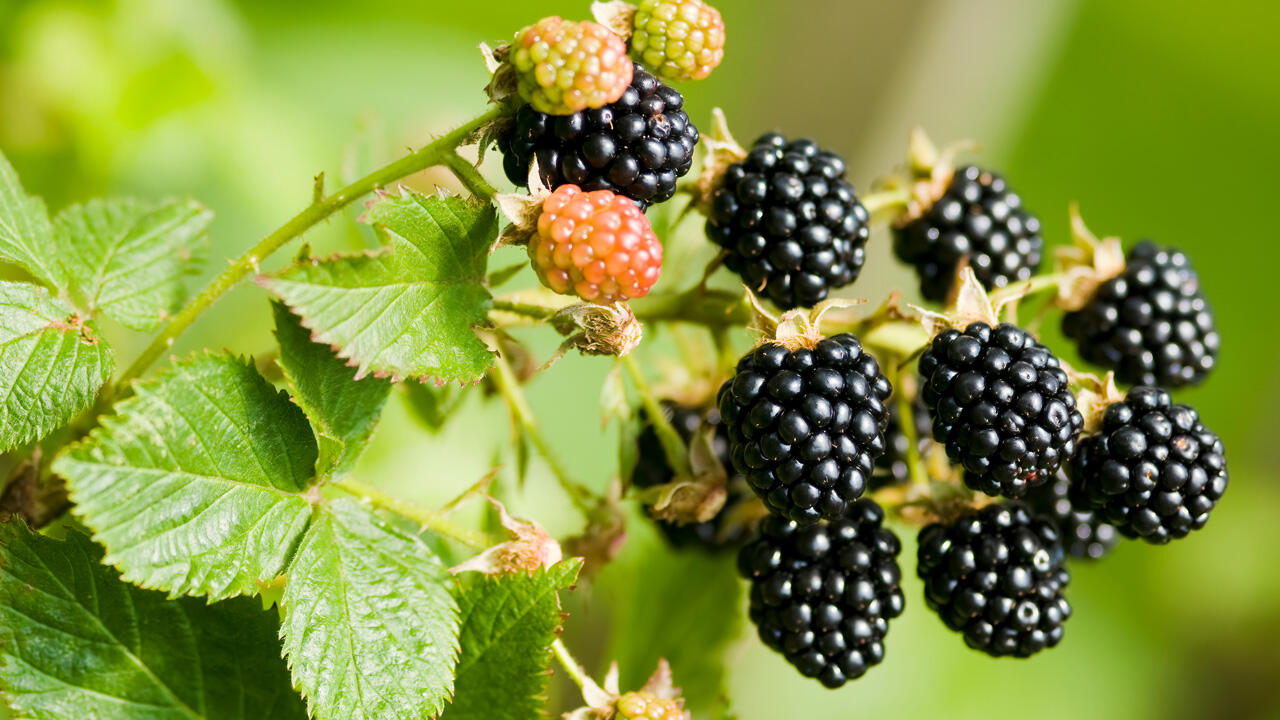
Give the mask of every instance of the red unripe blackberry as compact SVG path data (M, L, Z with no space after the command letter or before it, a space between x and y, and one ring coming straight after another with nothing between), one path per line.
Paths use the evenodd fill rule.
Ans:
M983 286L990 289L1031 278L1042 261L1043 242L1038 218L1023 209L1020 196L1010 190L1000 175L970 165L956 170L944 194L920 216L894 229L894 250L899 259L916 267L922 294L926 299L940 302L948 297L960 262L966 259Z
M1115 525L1122 534L1160 545L1205 526L1211 512L1227 488L1228 474L1221 439L1202 424L1197 411L1186 405L1173 403L1167 390L1142 386L1129 390L1124 401L1110 405L1105 412L1100 433L1083 439L1070 467L1072 502L1079 507L1092 509L1097 516Z
M740 359L735 376L721 387L717 402L728 434L731 462L770 510L800 523L842 517L851 502L865 493L876 460L884 451L887 412L884 403L891 393L890 383L881 372L875 359L863 350L858 339L847 333L818 341L812 349L803 347L793 350L772 342L761 345Z
M1063 636L1063 624L1072 611L1062 593L1069 580L1057 527L1045 517L1034 517L1026 506L1016 502L993 505L966 515L949 524L933 523L922 530L919 537L917 573L924 583L926 602L951 630L962 633L968 646L996 657L1007 656L1028 657L1045 648L1057 645Z
M537 224L537 233L529 240L528 251L534 269L543 284L558 293L576 295L589 302L605 304L646 296L660 275L663 249L647 218L631 200L607 190L585 192L573 185L564 185L545 199Z
M700 134L683 109L683 96L637 65L630 85L617 101L597 109L560 116L547 115L527 106L520 109L510 130L498 138L498 146L504 154L504 170L509 179L519 187L528 183L531 162L536 158L542 182L551 189L573 183L587 190L610 190L626 196L646 206L665 201L674 196L678 179L689 171Z
M1090 510L1081 510L1072 505L1069 496L1070 481L1064 472L1060 471L1052 481L1031 490L1024 499L1035 513L1050 519L1057 525L1066 552L1071 557L1094 560L1102 558L1114 548L1119 540L1117 529Z
M847 518L805 527L775 515L762 520L759 536L739 551L738 564L740 574L751 582L749 614L763 643L781 654L805 676L815 678L831 689L863 675L869 668L882 662L889 621L902 613L905 599L900 587L901 573L897 558L901 548L898 538L882 525L884 515L880 507L868 499L851 504Z
M886 449L884 454L877 458L870 483L870 490L874 492L882 488L905 484L910 480L908 461L909 438L903 429L897 403L891 401L888 406L888 422L885 433L886 441ZM912 414L918 452L922 457L931 445L932 424L921 399L918 395L911 400Z
M733 470L729 454L727 433L721 423L719 410L683 406L671 401L663 401L662 405L671 424L686 444L690 443L703 423L713 428L712 449L729 474L726 501L719 514L712 521L681 525L660 521L656 523L670 544L677 548L695 548L714 551L737 548L747 539L749 528L744 524L733 524L728 522L734 510L752 496L744 478ZM641 416L643 427L637 438L637 455L630 482L637 488L653 487L671 482L675 477L653 424L642 411Z
M1064 314L1062 327L1065 334L1076 341L1081 356L1088 361L1114 371L1121 383L1175 387L1199 383L1215 367L1220 341L1212 311L1201 291L1198 278L1185 253L1146 241L1135 245L1127 255L1125 268L1122 274L1103 283L1088 304L1080 310Z
M846 164L838 155L821 150L813 140L788 141L781 134L769 133L758 139L743 162L731 164L724 173L722 185L713 193L706 231L709 238L727 251L725 266L740 276L747 285L764 293L780 308L811 307L826 298L830 291L853 283L865 262L865 245L869 237L869 215L845 178Z
M508 60L515 72L518 95L540 112L562 115L604 106L617 100L624 92L632 79L633 65L627 56L626 46L618 36L602 25L590 21L576 22L553 16L542 19L519 32L511 46Z
M995 496L1021 497L1028 489L1048 482L1073 453L1084 422L1058 358L1023 329L1003 322L994 329L985 322L974 322L962 332L950 328L937 335L920 358L921 395L933 422L933 438L944 445L951 460L964 468L964 481L970 488Z

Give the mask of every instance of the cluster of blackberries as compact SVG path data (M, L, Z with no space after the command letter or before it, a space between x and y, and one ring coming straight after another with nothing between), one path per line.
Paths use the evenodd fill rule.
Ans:
M847 286L857 278L865 261L865 246L870 234L869 215L845 177L846 163L836 154L821 150L813 140L788 140L780 134L770 133L758 138L743 162L730 164L713 196L706 228L708 237L725 250L725 267L738 274L749 287L764 293L783 309L812 306L826 298L831 290Z
M678 179L689 171L700 134L683 109L683 96L637 64L629 87L615 103L566 115L547 115L526 104L519 109L509 130L498 137L498 146L504 154L504 169L509 179L519 187L526 184L532 162L536 159L541 181L551 190L569 183L587 190L609 190L628 197L645 207L668 200L675 194Z

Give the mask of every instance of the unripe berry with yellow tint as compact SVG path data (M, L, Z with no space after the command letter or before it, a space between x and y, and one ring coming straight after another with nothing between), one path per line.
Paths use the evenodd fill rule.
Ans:
M555 115L565 115L591 108L599 108L618 100L631 82L634 67L620 38L603 26L589 21L579 22L569 21L553 16L545 18L519 32L510 49L509 61L516 74L518 95L537 111Z
M624 695L618 699L616 706L618 717L627 720L688 720L689 715L683 708L683 701L677 698L673 699L660 698L648 692L632 692Z
M632 200L607 190L585 192L575 185L564 185L547 197L537 222L537 231L529 241L528 249L532 265L544 285L558 293L576 295L589 302L605 304L642 297L648 293L660 275L663 249L647 218Z
M671 82L705 78L724 59L725 27L719 11L702 0L640 0L633 19L633 33L630 43L631 56L648 67L663 80Z

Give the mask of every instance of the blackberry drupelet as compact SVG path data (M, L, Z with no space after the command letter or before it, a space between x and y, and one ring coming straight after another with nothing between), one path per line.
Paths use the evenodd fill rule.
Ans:
M689 171L700 134L683 109L683 96L641 67L636 65L631 84L618 101L600 108L557 117L541 113L526 105L517 110L514 126L497 140L504 157L504 169L509 179L519 187L527 184L531 162L536 157L542 182L553 190L564 184L575 184L586 190L611 190L635 200L643 207L670 199L675 193L677 180Z
M1030 278L1039 267L1044 252L1039 219L1022 208L1021 198L1009 189L1003 176L967 165L956 170L944 194L920 216L894 229L894 251L899 259L914 266L919 277L922 295L928 300L944 301L951 290L958 265L966 259L985 288L991 289Z
M1084 439L1070 466L1072 503L1091 509L1125 535L1160 545L1204 526L1227 487L1228 475L1221 439L1202 424L1197 411L1186 405L1172 403L1169 393L1161 388L1141 386L1131 389L1124 400L1106 408L1100 433Z
M910 479L908 464L908 454L909 440L902 427L897 402L890 402L888 409L888 423L885 434L886 440L886 449L884 454L877 458L868 488L873 492L882 488L906 484ZM930 447L932 426L921 398L917 395L911 402L913 423L915 428L917 441L917 450L922 457Z
M933 422L933 438L944 445L950 459L963 467L965 484L989 495L1022 496L1028 489L1048 482L1075 450L1083 420L1058 359L1024 330L1004 322L994 328L983 322L974 322L962 332L950 328L937 335L919 360L923 400Z
M917 575L924 581L926 602L951 630L963 633L966 645L995 657L1007 656L1028 657L1045 648L1057 645L1063 636L1063 624L1072 611L1062 593L1070 577L1064 565L1064 551L1056 526L1046 518L1034 517L1023 503L1005 502L968 514L949 524L934 523L922 529L919 539Z
M831 689L859 677L884 658L884 641L890 620L899 616L905 606L897 557L900 551L899 539L882 525L884 512L871 500L853 502L847 518L806 527L773 515L762 521L760 535L738 553L739 574L751 581L749 614L764 644L784 655L804 676L816 678Z
M826 298L831 290L853 283L865 262L865 245L869 237L869 215L856 196L852 185L845 180L846 164L838 155L823 151L811 140L787 141L781 134L769 133L758 139L743 162L731 164L725 171L722 185L713 195L706 231L709 238L728 252L724 264L752 288L763 291L780 308L810 307Z
M873 357L864 352L858 339L845 333L818 341L812 350L803 347L792 351L777 343L765 343L740 359L735 376L721 387L717 401L727 431L732 464L771 511L801 523L842 517L851 502L865 493L875 460L884 452L887 415L884 403L892 391Z
M686 444L690 442L703 422L715 429L712 444L716 455L729 474L725 505L717 516L709 522L680 525L657 520L658 527L671 545L677 548L697 548L711 550L737 549L747 538L749 529L746 525L727 523L733 511L750 498L752 494L743 477L733 471L728 449L728 436L721 422L718 409L712 408L703 413L702 409L683 406L670 401L662 401L663 409L667 412L671 424ZM670 483L675 477L653 425L641 411L643 427L637 438L637 458L630 482L639 489Z
M1067 554L1073 557L1094 560L1102 558L1114 548L1119 540L1116 528L1103 520L1093 511L1076 509L1069 500L1070 481L1064 472L1060 471L1051 482L1033 489L1027 494L1026 501L1035 513L1049 518L1057 524Z
M1185 254L1144 240L1129 251L1123 273L1102 284L1091 301L1082 309L1064 315L1062 328L1065 334L1076 341L1081 356L1088 361L1114 371L1118 380L1126 384L1157 385L1175 387L1200 383L1215 366L1220 342L1213 314L1200 289L1198 277Z

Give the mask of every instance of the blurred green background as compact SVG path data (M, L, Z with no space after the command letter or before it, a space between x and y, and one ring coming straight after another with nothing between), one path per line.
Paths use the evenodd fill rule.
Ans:
M925 609L914 577L907 579L909 612L892 626L885 663L836 693L803 679L741 627L725 649L707 639L744 612L728 560L710 561L666 552L642 521L636 522L619 560L570 599L566 641L596 672L621 657L624 683L644 679L658 654L670 656L701 717L711 717L719 683L742 719L786 717L1280 718L1280 478L1275 409L1280 403L1275 316L1277 170L1280 166L1280 4L1269 2L941 0L722 0L730 40L726 61L708 81L684 88L695 123L722 105L741 141L769 128L814 137L848 157L853 181L861 188L902 158L908 128L920 123L940 142L971 136L983 143L982 163L1003 171L1043 220L1050 243L1064 242L1067 202L1077 199L1094 231L1179 245L1192 255L1226 338L1220 367L1204 388L1183 393L1228 443L1232 489L1206 529L1165 548L1126 544L1100 566L1076 566L1070 595L1075 611L1062 646L1031 661L994 660L969 651ZM315 172L351 179L482 110L485 74L476 45L499 42L543 14L586 17L587 0L541 2L126 0L0 0L0 143L29 188L55 208L100 194L191 195L215 209L213 271L306 204ZM359 477L424 502L441 503L500 463L513 508L566 536L582 524L535 459L526 491L513 490L506 412L471 390L457 419L437 436L422 431L402 400L393 401ZM534 380L527 390L556 449L581 481L602 490L616 471L616 430L601 432L597 399L609 362L574 356ZM221 302L176 348L223 347L261 355L271 347L269 308L260 290L245 285ZM863 277L849 292L874 298L915 283L890 257L880 234ZM306 238L326 252L369 242L351 210ZM666 238L674 252L703 257L693 220ZM556 344L544 329L521 333L540 358ZM127 359L147 340L118 330L112 342ZM453 181L430 170L410 182L421 187ZM575 700L559 680L552 701L561 711ZM651 368L668 345L660 338L643 351ZM692 281L670 266L663 285ZM1068 358L1071 350L1050 330L1045 338ZM724 679L708 655L726 658ZM519 259L511 249L494 266Z

